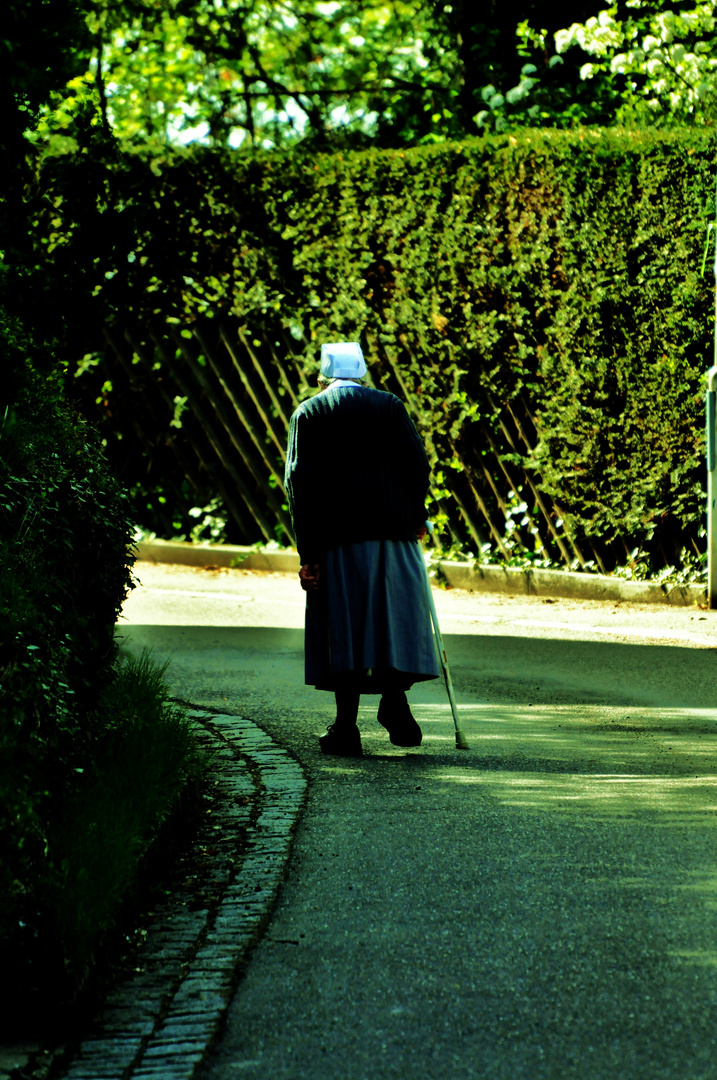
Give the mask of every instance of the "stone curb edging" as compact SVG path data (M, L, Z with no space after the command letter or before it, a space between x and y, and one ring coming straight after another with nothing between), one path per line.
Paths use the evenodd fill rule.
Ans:
M706 602L706 588L698 585L664 585L653 582L633 581L611 576L558 570L509 568L441 560L435 565L450 586L470 591L546 597L640 603L658 603L679 606L692 606ZM299 572L299 558L295 552L283 550L261 550L234 545L204 545L178 541L148 540L136 544L139 559L152 562L201 566L233 567L280 572Z
M301 808L306 788L304 774L297 762L249 719L193 708L188 715L210 733L217 751L211 764L219 780L226 809L214 828L232 831L233 835L248 833L244 856L225 882L222 899L213 910L192 911L182 907L170 913L158 932L149 935L140 953L143 970L110 992L99 1021L99 1034L85 1040L63 1075L64 1080L190 1080L200 1067L220 1028L238 972L271 913L282 880L291 846L291 835Z
M667 585L646 581L633 581L605 575L540 569L527 570L442 561L437 566L451 586L469 591L577 599L654 604L670 604L676 606L692 606L706 601L706 588L696 585Z
M299 555L293 550L278 549L274 550L258 550L252 547L224 544L196 544L184 541L154 540L139 541L136 545L137 559L157 563L177 564L203 567L210 566L283 572L299 572Z

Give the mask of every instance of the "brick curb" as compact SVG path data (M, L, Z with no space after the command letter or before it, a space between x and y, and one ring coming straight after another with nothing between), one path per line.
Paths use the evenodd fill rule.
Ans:
M218 859L212 887L221 889L219 902L197 911L170 900L160 922L150 930L138 956L139 972L115 987L106 999L94 1033L82 1041L63 1073L57 1059L51 1067L52 1077L77 1080L192 1080L218 1033L239 972L269 918L282 881L291 846L291 835L303 803L306 781L300 765L249 719L191 708L189 716L212 737L212 771L220 786L222 807L213 826L225 840L227 835L245 850L239 865L226 869ZM9 1077L37 1076L36 1063L31 1060L28 1068L12 1073Z
M509 568L441 560L436 565L450 586L470 591L573 599L600 600L649 604L658 603L679 606L692 606L706 602L706 588L698 585L667 585L646 581L631 581L612 576L556 570ZM233 545L204 545L178 541L149 540L137 543L138 559L150 562L202 566L216 566L298 573L299 559L295 552L281 549L260 551L253 548Z

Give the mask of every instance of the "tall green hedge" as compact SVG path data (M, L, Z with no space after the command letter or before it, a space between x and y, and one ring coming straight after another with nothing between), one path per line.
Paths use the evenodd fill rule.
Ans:
M375 383L409 394L437 473L482 485L481 468L491 454L488 435L509 406L528 410L531 447L500 445L504 462L526 467L539 489L556 500L574 537L645 543L658 560L673 559L683 544L696 541L702 515L703 375L711 361L712 281L699 275L706 223L714 218L714 143L710 132L575 131L535 132L404 151L369 151L314 157L299 152L253 158L198 149L157 157L55 160L45 166L37 189L37 245L49 253L59 284L52 301L64 330L68 356L76 360L100 346L102 323L183 323L231 312L252 331L290 327L309 366L315 366L320 339L357 337L365 344Z

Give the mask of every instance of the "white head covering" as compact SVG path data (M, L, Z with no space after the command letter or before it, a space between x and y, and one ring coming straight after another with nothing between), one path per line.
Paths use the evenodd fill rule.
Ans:
M321 374L327 378L344 379L361 379L366 373L367 369L359 342L324 343L321 348Z

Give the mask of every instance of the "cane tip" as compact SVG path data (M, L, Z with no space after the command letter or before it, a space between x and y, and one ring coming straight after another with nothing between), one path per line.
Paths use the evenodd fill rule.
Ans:
M462 732L458 730L456 733L456 748L462 750L468 750L469 746Z

